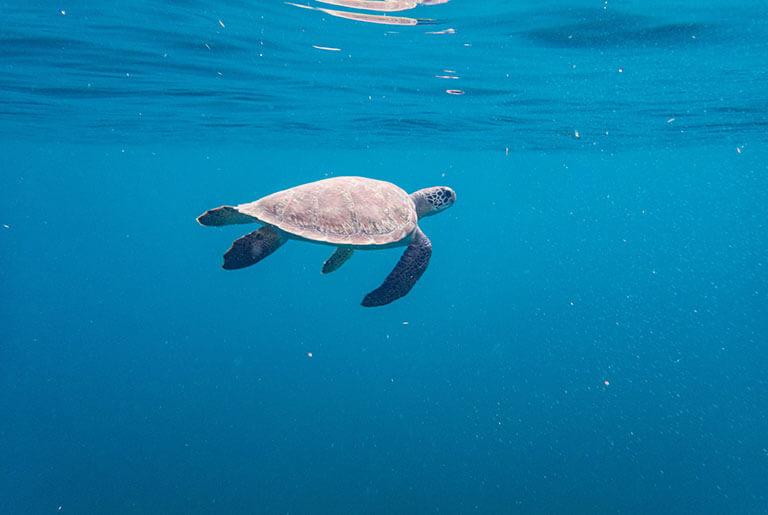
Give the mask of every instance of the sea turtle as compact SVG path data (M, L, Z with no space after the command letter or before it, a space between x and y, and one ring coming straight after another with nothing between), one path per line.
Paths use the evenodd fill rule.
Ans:
M407 294L426 269L431 255L431 243L417 225L418 219L444 211L454 203L456 196L451 188L439 186L419 190L409 195L393 183L361 177L335 177L301 185L269 195L259 200L234 207L224 206L207 211L196 219L204 226L219 226L232 224L261 223L263 227L236 240L224 256L223 269L238 269L253 265L273 252L289 239L294 239L333 246L337 249L324 264L322 273L329 273L336 270L351 257L355 249L376 249L407 246L399 262L380 287L365 296L361 304L367 307L385 305Z

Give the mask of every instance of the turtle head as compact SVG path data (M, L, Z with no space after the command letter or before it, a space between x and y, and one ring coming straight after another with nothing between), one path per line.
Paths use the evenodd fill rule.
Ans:
M418 190L410 195L415 205L418 217L421 218L436 214L452 206L456 199L456 194L451 188L444 186L437 186Z

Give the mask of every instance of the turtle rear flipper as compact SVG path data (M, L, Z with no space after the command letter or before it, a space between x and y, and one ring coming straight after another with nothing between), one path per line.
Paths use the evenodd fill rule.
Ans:
M218 208L212 209L199 216L197 220L201 225L208 226L219 226L235 224L244 224L253 223L258 220L253 217L239 212L235 207L227 206L223 206Z
M281 232L272 226L265 226L255 231L250 233L234 241L232 246L223 256L224 259L223 268L229 270L244 268L252 265L271 254L284 243L286 239Z
M407 294L427 268L431 255L431 242L417 227L408 246L401 257L399 262L380 287L366 295L361 304L366 307L372 307L385 305Z

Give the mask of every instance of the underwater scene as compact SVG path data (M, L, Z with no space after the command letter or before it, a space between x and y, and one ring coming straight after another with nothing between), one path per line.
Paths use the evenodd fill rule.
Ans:
M764 1L502 0L162 0L50 2L0 1L5 19L0 42L0 512L11 514L94 514L709 513L768 514L768 4Z

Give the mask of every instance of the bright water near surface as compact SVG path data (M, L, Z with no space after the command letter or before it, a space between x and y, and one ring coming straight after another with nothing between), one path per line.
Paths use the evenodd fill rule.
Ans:
M768 8L763 0L749 2L453 1L383 13L367 2L172 1L23 3L1 2L5 25L0 36L0 389L0 511L8 513L768 513L768 231ZM359 252L335 274L319 274L330 248L293 241L250 269L224 272L220 255L252 226L200 227L194 218L210 207L246 202L297 184L339 175L362 175L394 182L409 191L441 183L455 188L458 200L450 210L420 223L434 245L430 268L409 295L386 307L363 309L358 302L389 273L403 249Z

